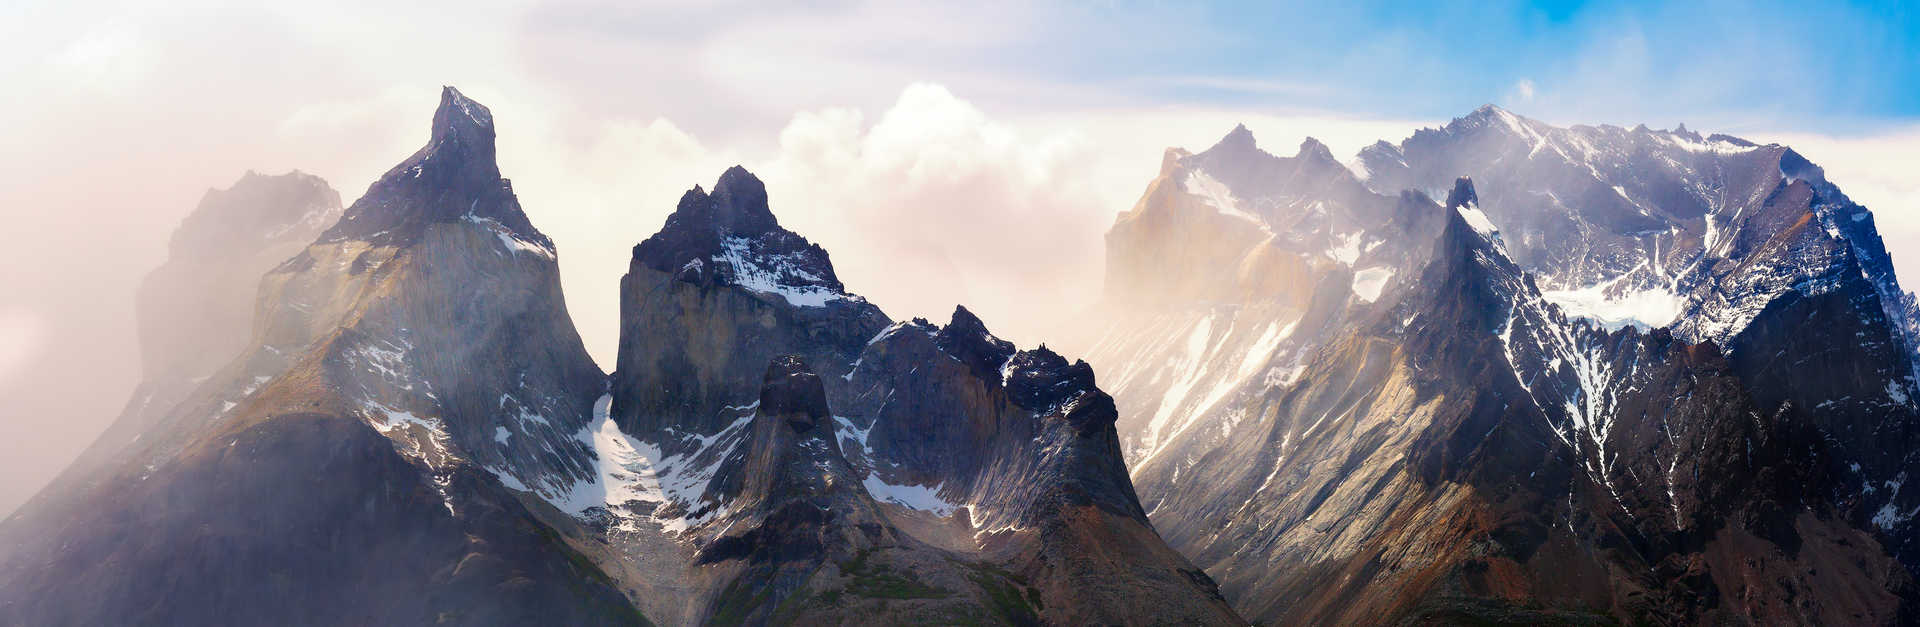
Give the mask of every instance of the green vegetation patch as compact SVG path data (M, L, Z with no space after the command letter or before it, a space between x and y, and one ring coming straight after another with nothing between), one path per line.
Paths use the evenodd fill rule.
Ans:
M1041 624L1039 614L1042 607L1037 589L1031 588L1025 578L989 564L981 563L967 565L974 571L967 576L987 593L992 610L1002 620L1011 625L1024 626L1036 626Z
M874 563L870 560L872 549L863 549L852 559L840 564L842 572L853 580L845 588L846 593L861 597L888 599L937 599L952 596L951 591L925 584L910 573L892 570L888 565Z

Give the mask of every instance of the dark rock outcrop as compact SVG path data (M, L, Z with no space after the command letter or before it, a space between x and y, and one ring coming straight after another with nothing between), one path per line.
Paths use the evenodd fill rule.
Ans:
M887 622L1238 623L1205 577L1157 539L1128 481L1114 426L1115 405L1095 384L1091 367L1046 350L1020 351L962 307L944 327L919 320L893 324L877 307L843 290L824 251L776 224L757 179L737 167L723 175L713 194L689 191L661 231L640 244L623 284L621 362L613 378L612 415L623 431L673 461L661 484L705 487L666 494L657 507L610 507L619 520L666 528L701 547L690 578L709 600L696 620L850 620ZM884 580L909 592L891 600L871 587ZM634 569L632 558L615 558L611 570Z
M756 392L761 371L773 356L796 353L817 366L828 381L840 378L866 341L891 323L878 308L845 291L834 273L826 250L779 226L769 209L763 183L737 166L723 174L712 195L695 188L685 194L661 231L635 246L632 265L621 283L622 329L647 328L646 332L622 333L613 391L613 417L629 433L647 433L670 426L696 433L712 433L727 425L725 407Z

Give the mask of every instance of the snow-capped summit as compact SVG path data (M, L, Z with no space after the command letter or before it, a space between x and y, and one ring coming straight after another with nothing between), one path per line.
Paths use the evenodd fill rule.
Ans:
M856 298L846 293L824 249L779 226L770 209L764 184L744 168L735 166L724 172L710 194L697 186L685 193L662 230L634 247L633 266L670 273L685 281L740 286L759 294L781 299L795 306L822 307L831 302Z
M861 622L923 622L969 606L971 590L999 587L1000 575L956 565L985 564L1035 580L1090 577L1152 592L1128 599L1076 587L1033 588L1034 607L1013 621L1117 622L1132 614L1166 622L1216 624L1236 622L1207 583L1151 534L1117 446L1113 400L1095 386L1092 369L1042 348L1024 351L992 335L985 323L961 305L945 327L920 320L895 323L873 304L848 294L834 274L826 251L777 224L760 181L736 166L712 188L687 191L660 231L639 244L622 285L622 344L611 387L611 420L642 459L640 481L645 497L605 502L614 529L658 527L699 548L692 573L704 593L692 616L742 616L755 623L794 603L812 615ZM811 600L841 584L820 566L858 556L958 594L910 603ZM1086 553L1112 556L1092 565L1068 557ZM769 555L791 563L793 568L768 568ZM660 575L676 582L686 573L668 570Z

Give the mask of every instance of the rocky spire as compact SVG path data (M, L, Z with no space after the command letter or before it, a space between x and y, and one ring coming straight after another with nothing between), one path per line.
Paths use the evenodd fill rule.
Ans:
M1258 149L1254 135L1244 124L1237 124L1234 128L1213 146L1209 151L1238 152L1244 152L1253 151Z
M780 228L775 217L770 210L765 186L757 177L739 165L735 165L724 172L716 183L712 196L713 204L713 220L716 227L724 232L747 237L757 236Z
M1446 206L1451 209L1478 204L1478 199L1470 177L1460 176L1456 181L1446 200Z
M340 222L322 236L324 240L364 239L378 243L406 243L418 238L428 224L466 219L495 222L512 236L552 249L551 240L530 225L496 163L494 122L490 110L450 87L444 87L439 105L434 114L429 142L376 181L362 198L349 207Z
M434 115L431 140L423 152L460 153L466 163L478 167L495 168L495 132L491 112L487 107L468 98L452 86L444 86L440 103ZM493 175L497 177L497 169L493 169Z

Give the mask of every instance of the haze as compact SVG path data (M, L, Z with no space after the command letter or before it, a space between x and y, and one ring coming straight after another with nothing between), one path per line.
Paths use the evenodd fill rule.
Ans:
M944 317L963 302L999 333L1026 346L1043 342L1100 293L1103 231L1142 191L1169 145L1201 149L1243 121L1269 151L1288 155L1310 134L1345 158L1377 138L1394 142L1488 101L1548 122L1675 125L1794 145L1876 216L1903 277L1920 277L1920 87L1909 11L1889 25L1860 14L1825 14L1810 33L1791 6L1579 7L1548 11L1464 3L1423 8L1286 6L1187 8L1122 3L914 5L848 2L798 9L730 3L474 3L419 7L357 2L332 6L30 2L0 6L0 121L0 217L9 226L0 264L0 512L9 512L59 471L122 408L140 370L132 319L133 286L163 259L168 234L208 188L227 188L246 171L304 170L326 178L350 204L374 177L423 143L440 84L454 84L496 113L501 163L534 223L557 241L570 311L596 360L612 369L618 285L632 245L656 230L682 191L739 162L763 177L781 222L828 248L845 283L898 317Z

